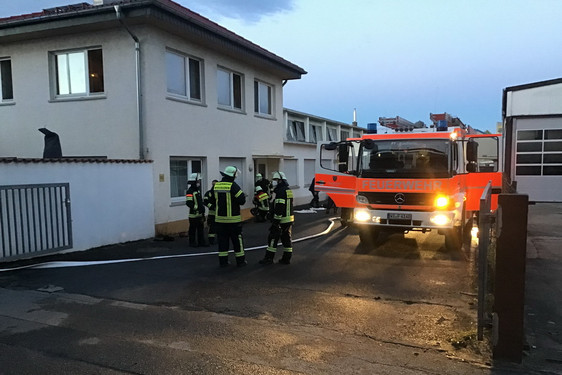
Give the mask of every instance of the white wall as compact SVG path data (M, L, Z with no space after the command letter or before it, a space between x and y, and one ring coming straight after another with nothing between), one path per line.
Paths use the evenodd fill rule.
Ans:
M58 162L0 163L1 185L41 184L46 183L70 183L73 242L73 248L67 251L78 251L106 245L149 238L154 236L154 207L151 163L108 163L66 162Z
M117 159L131 159L139 157L138 136L138 123L136 115L135 70L134 43L128 34L122 29L115 30L44 39L34 39L30 41L6 44L0 44L0 57L11 57L14 98L14 104L0 106L0 157L21 157L28 158L43 157L43 135L36 129L45 127L59 135L61 141L63 156L104 156ZM102 46L103 52L105 95L99 96L95 99L51 100L49 76L49 52L92 47Z
M562 83L556 84L507 92L507 97L506 116L537 115L562 114Z
M147 158L154 160L154 184L156 215L156 224L178 221L187 219L187 210L184 204L172 204L170 196L170 179L169 156L198 157L204 158L203 189L209 189L213 179L221 179L221 158L242 159L244 163L243 176L236 181L243 181L242 190L251 197L253 193L254 171L250 172L249 167L253 165L253 155L283 155L282 84L280 79L256 68L242 63L218 52L155 29L138 29L139 36L143 42L143 84L147 145L148 149ZM203 60L203 104L195 104L174 100L166 93L166 74L165 57L166 47ZM218 65L243 74L244 79L243 102L244 111L240 112L219 109L217 104L216 73ZM270 119L254 115L254 81L257 78L274 86L274 114ZM251 208L251 198L244 207ZM164 182L157 178L160 174L164 175Z

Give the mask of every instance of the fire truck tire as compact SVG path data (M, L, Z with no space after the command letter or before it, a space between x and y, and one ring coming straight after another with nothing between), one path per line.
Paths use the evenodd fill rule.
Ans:
M449 230L445 232L445 249L448 251L457 251L461 250L462 246L463 234L463 227L459 226Z
M379 235L380 231L377 227L368 225L367 226L363 225L357 227L361 243L368 245L374 245Z

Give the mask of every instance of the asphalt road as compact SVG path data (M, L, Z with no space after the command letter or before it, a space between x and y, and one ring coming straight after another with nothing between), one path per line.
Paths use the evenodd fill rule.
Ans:
M262 266L257 263L263 256L267 224L248 223L245 227L248 267L219 269L215 247L188 249L186 237L170 242L145 241L52 258L56 260L94 260L165 256L163 258L81 266L14 270L0 273L0 374L498 374L508 373L492 367L487 344L475 341L476 307L472 253L469 249L456 253L446 252L441 235L414 233L403 236L393 235L374 248L366 249L352 229L340 227L337 221L329 233L295 243L292 265ZM302 238L323 232L330 225L327 214L297 214L294 238Z

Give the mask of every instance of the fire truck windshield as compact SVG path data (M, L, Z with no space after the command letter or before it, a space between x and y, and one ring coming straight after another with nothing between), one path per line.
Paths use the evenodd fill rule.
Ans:
M360 157L360 167L359 176L365 178L445 178L450 176L451 164L450 159L451 141L443 139L420 139L398 140L395 139L391 140L376 140L367 147L362 147Z

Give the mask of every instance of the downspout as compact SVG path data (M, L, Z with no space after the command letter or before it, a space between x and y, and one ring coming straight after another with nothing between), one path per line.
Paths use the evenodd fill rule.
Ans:
M135 58L136 66L135 64L136 74L136 97L137 115L139 134L139 159L144 160L145 158L145 141L143 123L141 83L140 58L140 43L138 37L134 34L130 30L123 20L119 4L114 6L117 18L121 24L126 30L135 42Z

